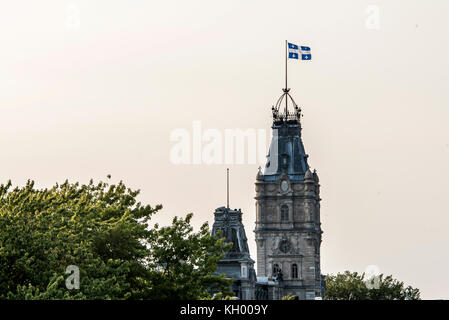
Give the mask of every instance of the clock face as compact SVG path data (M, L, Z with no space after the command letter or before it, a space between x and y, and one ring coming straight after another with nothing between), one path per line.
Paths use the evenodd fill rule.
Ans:
M281 183L281 187L280 185L282 191L284 192L288 190L289 186L288 187L288 182L285 180L284 179Z

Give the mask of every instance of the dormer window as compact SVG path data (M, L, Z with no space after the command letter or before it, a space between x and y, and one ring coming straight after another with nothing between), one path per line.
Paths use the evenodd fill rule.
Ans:
M284 168L284 170L288 168L289 162L289 155L287 154L282 154L281 159L281 166L283 170Z

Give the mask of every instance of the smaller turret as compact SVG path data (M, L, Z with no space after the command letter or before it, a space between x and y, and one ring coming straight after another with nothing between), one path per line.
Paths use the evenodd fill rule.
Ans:
M319 178L317 173L315 169L314 169L313 173L314 179L316 182L319 182Z
M263 173L262 172L261 168L259 165L258 172L256 178L257 181L263 181L264 177Z
M309 170L311 169L308 169L305 174L305 175L304 179L307 180L313 180L314 176L313 178L313 173Z

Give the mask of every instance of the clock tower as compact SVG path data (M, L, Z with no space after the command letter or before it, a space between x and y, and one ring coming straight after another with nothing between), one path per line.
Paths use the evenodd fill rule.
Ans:
M323 296L324 288L320 266L320 249L322 233L320 219L320 192L319 180L316 171L311 171L308 164L308 156L305 152L301 136L301 111L289 93L289 89L284 89L284 93L273 108L272 140L265 167L263 171L259 168L255 183L256 195L256 221L255 234L257 249L257 272L258 278L265 278L269 286L269 299L280 299L286 295L294 295L301 299L313 299Z

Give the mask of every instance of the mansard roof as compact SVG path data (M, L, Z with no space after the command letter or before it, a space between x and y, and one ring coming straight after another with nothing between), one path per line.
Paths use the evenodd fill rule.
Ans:
M214 213L214 223L212 229L212 234L215 235L221 229L221 236L226 238L227 242L232 242L233 246L226 254L222 261L247 261L253 263L255 262L250 257L250 253L248 248L247 239L243 223L242 222L242 214L241 209L231 209L223 206L216 209Z
M305 151L301 136L301 124L297 121L286 121L282 122L274 122L272 127L273 133L270 147L264 172L264 181L269 182L276 181L283 173L287 174L292 181L303 181L305 174L309 168L308 161L307 163L308 155Z
M264 172L264 182L273 182L279 179L282 174L287 174L292 181L303 181L305 174L309 168L307 161L308 157L305 151L301 136L301 125L300 121L301 115L301 110L293 99L289 93L289 89L283 89L284 93L278 100L276 104L272 109L273 114L272 137L271 143Z

